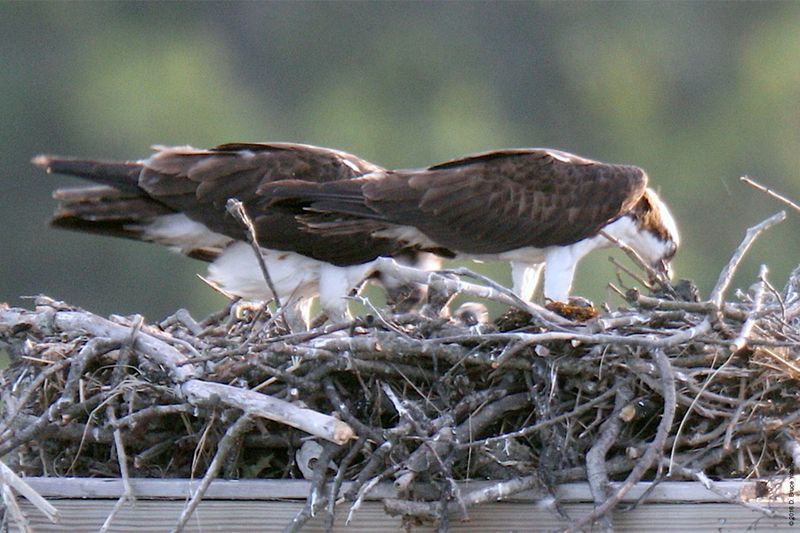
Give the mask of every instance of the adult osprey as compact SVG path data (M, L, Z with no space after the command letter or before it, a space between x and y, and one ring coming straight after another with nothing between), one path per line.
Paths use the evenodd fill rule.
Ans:
M247 242L246 229L225 210L229 198L240 199L253 222L267 268L293 328L303 327L309 323L310 300L319 294L322 308L333 321L347 316L346 296L372 272L372 262L376 257L400 254L407 258L416 256L416 250L403 249L396 240L357 231L328 236L308 232L299 227L294 214L282 208L271 207L260 191L273 181L289 178L301 180L305 183L322 183L353 179L382 168L348 153L308 145L283 143L261 144L236 143L203 150L188 147L158 147L151 157L140 161L109 162L45 156L34 158L33 163L49 172L78 176L104 185L56 190L53 195L60 203L51 222L54 226L163 244L191 257L210 261L208 280L226 292L245 299L268 300L272 298L252 249ZM392 279L385 282L392 289Z
M301 218L310 230L330 235L369 231L373 237L395 240L423 249L448 250L455 256L481 260L511 261L515 292L530 300L542 262L545 266L544 296L552 301L567 302L577 262L592 250L613 245L604 233L628 245L658 271L669 277L669 264L678 246L678 231L669 210L653 191L647 187L648 175L639 167L606 164L552 149L507 149L475 155L421 169L392 171L380 169L351 180L320 183L298 179L273 182L261 192L275 198L274 205L286 204L307 213Z

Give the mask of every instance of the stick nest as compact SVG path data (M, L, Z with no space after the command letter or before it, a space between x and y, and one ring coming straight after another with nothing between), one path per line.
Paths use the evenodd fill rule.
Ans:
M690 293L646 296L629 289L626 304L588 321L553 325L514 308L493 323L430 314L392 314L391 308L347 323L288 335L265 309L246 310L236 305L197 324L185 311L150 325L137 316L103 318L40 296L33 311L0 306L0 343L12 360L2 375L2 419L0 452L17 472L31 476L206 478L305 478L313 481L312 497L293 525L298 526L322 508L332 509L334 500L354 510L379 481L394 481L396 497L385 500L386 509L410 519L447 520L448 513L464 518L471 506L533 488L550 491L560 482L589 480L599 504L612 508L623 494L610 491L609 480L678 479L766 477L790 473L798 460L800 352L800 267L779 291L766 280L766 268L750 289L723 303L719 285L718 300L694 301ZM259 406L237 396L246 389L278 401L277 406ZM469 491L454 482L469 479L494 480L493 484ZM324 417L318 427L303 420L311 411ZM288 404L298 411L281 411Z

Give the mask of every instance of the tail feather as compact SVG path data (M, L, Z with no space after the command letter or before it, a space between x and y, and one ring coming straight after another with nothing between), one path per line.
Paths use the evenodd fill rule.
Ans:
M150 222L158 216L173 213L168 208L139 193L132 193L105 186L57 189L52 196L60 202L49 224L55 227L90 233L142 240L141 225Z
M90 180L100 184L109 185L128 192L135 192L139 190L138 179L142 169L142 164L135 162L121 162L86 160L41 155L34 158L31 162L35 165L51 173L70 175Z

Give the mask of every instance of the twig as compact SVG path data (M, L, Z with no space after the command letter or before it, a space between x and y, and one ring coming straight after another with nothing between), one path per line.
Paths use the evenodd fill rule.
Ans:
M660 372L664 407L662 417L657 429L656 434L644 453L621 486L617 489L616 493L607 499L602 505L598 506L589 514L568 528L567 532L576 532L603 516L616 506L650 468L662 452L675 416L676 404L676 391L673 370L665 353L660 349L651 351Z
M250 415L261 417L292 426L329 441L339 444L343 444L355 436L353 429L345 422L310 409L302 408L288 402L256 392L218 383L190 380L182 385L181 391L190 403L204 404L221 402L241 410Z
M512 291L488 277L464 267L441 271L445 273L452 273L460 276L473 278L485 284L501 294L505 295L512 300L517 308L528 311L532 315L544 320L547 325L559 325L567 322L564 318L533 302L525 301ZM536 312L530 312L531 308Z
M366 437L361 437L352 445L347 453L338 466L337 472L332 483L329 491L325 525L326 531L333 531L335 512L335 505L338 503L339 493L347 471L351 464L363 449L367 442Z
M739 179L746 183L776 199L795 210L800 212L800 205L795 203L784 196L760 184L747 176L743 176Z
M71 365L73 361L70 359L62 359L43 370L16 400L16 404L12 413L5 419L0 427L0 442L7 440L5 434L11 427L22 410L28 402L35 391L39 389L47 379L60 372L65 368Z
M621 415L622 409L630 403L633 393L622 379L619 377L615 387L616 391L614 409L601 427L599 435L587 453L586 462L588 480L595 504L600 505L610 496L609 480L605 463L607 453L616 442L622 429L622 422ZM613 524L609 516L605 515L602 519L601 529L608 531L613 531Z
M113 432L115 447L123 485L123 493L117 501L106 519L100 529L100 533L105 533L109 529L114 518L125 503L135 503L136 499L130 484L128 469L128 459L122 439L121 431L116 426L117 421L113 406L109 404L106 407L106 414L110 425L114 427Z
M571 418L577 417L590 410L597 405L602 404L617 392L613 389L609 389L597 397L592 399L570 411L519 430L493 437L462 443L458 445L459 449L491 445L497 442L506 441L513 438L518 438L527 436L537 432L547 427Z
M676 431L675 440L670 455L670 465L674 464L674 459L679 441L680 437L692 411L698 403L702 394L710 385L721 371L729 364L736 354L736 352L730 352L729 356L704 382L700 390L692 401L682 419ZM670 468L668 476L673 472Z
M4 494L4 500L6 489L12 497L13 495L12 489L23 496L53 523L58 523L60 520L60 512L44 498L40 495L26 482L0 460L0 482L3 486Z
M730 503L758 512L765 516L773 518L780 518L781 516L775 510L743 500L736 493L732 493L720 487L713 481L701 470L695 470L676 465L673 468L676 473L686 478L694 479L701 483L706 489L723 498Z
M7 484L0 484L0 489L2 492L2 500L5 508L7 508L22 533L34 533L27 518L22 511L13 492Z
M658 280L660 284L665 284L669 281L664 275L657 271L651 266L631 247L622 241L602 230L599 233L618 247L641 268L654 280ZM652 285L645 282L628 271L634 278L648 288Z
M615 267L623 272L629 276L638 283L652 291L655 287L641 276L637 274L617 260L614 256L609 256L608 259L611 264ZM616 277L622 285L622 280L620 274Z
M260 249L255 228L242 202L235 198L229 198L226 204L227 211L235 218L244 225L247 230L248 239L253 249L263 276L273 296L277 308L280 309L282 306L276 289L268 270Z
M506 481L502 481L466 492L462 491L461 498L466 509L482 503L501 501L509 498L521 492L540 486L541 482L538 475L529 475ZM390 514L399 514L410 515L429 520L435 520L441 517L443 509L440 502L427 503L390 498L384 500L384 508Z
M296 533L300 531L310 519L316 516L316 512L328 504L328 498L323 489L328 476L329 465L332 459L340 451L340 448L329 442L323 446L313 471L312 482L308 497L304 506L294 517L284 530L284 533Z
M643 308L648 309L679 310L686 311L691 313L712 314L717 311L717 307L710 301L700 302L688 302L662 299L640 294L637 289L631 289L626 293L625 298L628 302L637 304ZM747 318L746 313L733 308L729 305L723 304L722 312L724 316L738 320L743 320Z
M245 432L247 432L253 422L253 417L245 413L238 418L228 429L218 444L217 451L200 484L197 488L194 494L183 510L176 526L171 533L179 533L183 530L194 511L197 507L202 499L211 483L217 476L224 463L225 459L234 448Z
M118 428L126 427L135 428L139 424L148 420L173 414L189 414L193 412L195 408L189 404L173 404L171 405L155 405L142 409L124 417L116 419L112 422L112 426Z
M753 306L749 316L742 327L740 332L736 339L731 344L729 349L733 352L738 352L747 346L751 334L754 326L764 305L765 289L766 284L765 281L768 270L766 266L762 264L759 271L759 279L761 280L756 289L753 300Z
M722 309L724 294L732 280L736 270L744 256L758 236L765 231L775 225L786 219L786 212L781 211L758 224L748 229L744 238L724 269L722 271L714 288L711 293L710 300L718 309Z

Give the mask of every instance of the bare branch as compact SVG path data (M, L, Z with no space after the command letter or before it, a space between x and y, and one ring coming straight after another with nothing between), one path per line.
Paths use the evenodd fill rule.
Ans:
M799 205L771 189L764 186L747 176L741 176L740 180L765 193L797 211L800 212L800 205Z

